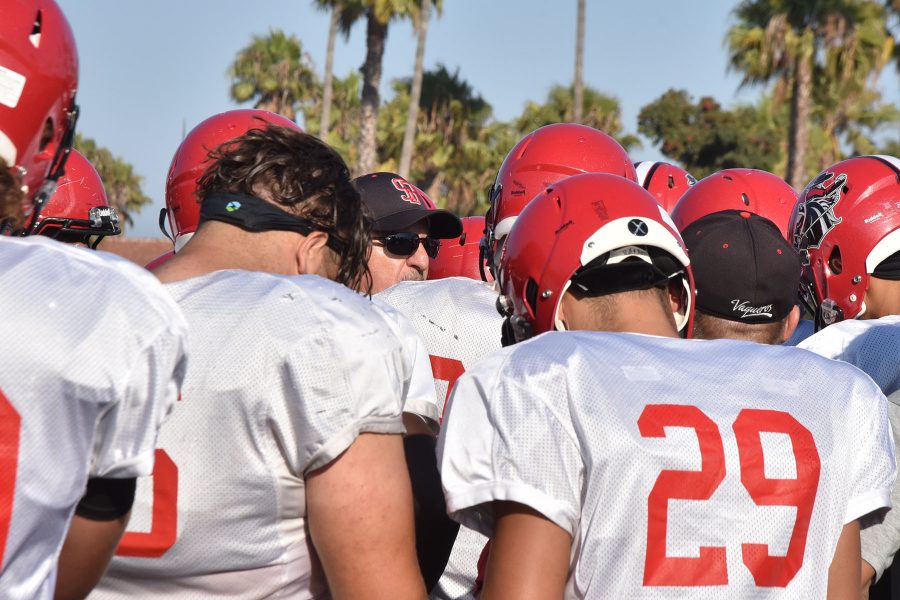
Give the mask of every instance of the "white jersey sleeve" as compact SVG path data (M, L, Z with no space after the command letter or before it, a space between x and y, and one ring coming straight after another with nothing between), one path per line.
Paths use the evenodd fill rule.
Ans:
M152 472L157 436L161 424L170 411L179 393L186 369L186 327L179 308L173 304L173 321L151 341L136 359L116 396L121 399L104 413L98 425L98 439L92 455L91 477L128 478L148 475ZM147 402L147 398L160 400Z
M574 536L579 519L583 471L577 436L557 411L525 391L529 384L500 376L502 369L512 353L512 349L496 353L485 359L459 379L452 393L438 447L438 459L447 502L448 513L462 524L489 537L493 535L492 510L488 504L493 501L514 501L533 508ZM551 369L542 376L541 385L565 394L565 370ZM549 479L547 473L556 473Z
M1 471L14 474L0 490L0 503L12 508L4 515L0 509L1 548L0 595L10 599L52 598L57 558L71 518L89 477L131 478L150 473L160 424L178 395L185 359L186 325L180 310L153 275L122 259L38 237L22 239L0 238L0 314L8 315L0 345L0 408L4 433L0 438Z
M375 297L372 301L384 314L386 319L403 345L405 364L403 398L403 411L423 417L436 424L440 422L440 408L433 384L433 374L428 353L422 340L409 320L396 309Z

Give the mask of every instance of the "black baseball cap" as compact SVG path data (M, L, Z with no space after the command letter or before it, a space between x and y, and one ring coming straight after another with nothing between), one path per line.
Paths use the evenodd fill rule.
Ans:
M687 247L697 290L696 307L702 312L725 319L752 324L776 322L785 318L798 301L798 293L802 267L799 255L784 238L776 225L768 219L746 211L728 210L709 214L688 225L681 233Z
M373 231L377 233L396 233L404 231L423 220L427 221L429 237L441 239L458 238L464 229L459 218L449 211L437 208L433 202L425 193L398 174L387 172L378 172L357 177L353 182L373 217Z

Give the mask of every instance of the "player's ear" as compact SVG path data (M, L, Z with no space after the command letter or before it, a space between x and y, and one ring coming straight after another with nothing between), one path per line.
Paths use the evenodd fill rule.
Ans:
M795 305L783 321L783 330L782 330L780 343L783 343L792 337L798 325L800 318L800 311L799 307Z
M330 273L330 265L331 259L329 255L330 251L326 245L328 234L320 231L312 231L309 235L301 236L295 250L296 265L298 274L317 274L328 277Z
M680 278L674 278L668 282L668 295L671 308L673 314L676 313L683 314L687 306L687 302L685 286L682 283Z

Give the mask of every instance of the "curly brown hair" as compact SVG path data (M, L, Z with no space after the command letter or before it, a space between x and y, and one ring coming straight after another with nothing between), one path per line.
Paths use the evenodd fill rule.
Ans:
M296 215L312 222L315 226L344 243L346 251L338 257L339 269L335 280L353 289L370 289L371 276L368 266L371 238L371 219L355 188L351 182L349 168L337 152L318 138L300 131L262 122L259 129L254 129L221 145L209 153L212 163L198 180L197 196L200 202L214 191L230 191L261 197Z
M26 197L22 190L22 185L4 160L0 157L0 227L14 231L18 231L23 226L24 216L21 211L26 202Z

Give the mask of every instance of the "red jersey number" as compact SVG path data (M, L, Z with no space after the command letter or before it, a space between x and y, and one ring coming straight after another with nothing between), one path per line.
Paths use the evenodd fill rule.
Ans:
M759 587L786 587L801 568L809 526L819 480L821 464L812 434L790 414L780 411L743 409L733 424L739 454L741 483L758 506L790 506L798 509L786 556L769 555L768 544L741 544L743 562ZM665 437L665 427L688 427L694 429L698 439L702 462L700 471L662 470L648 497L647 547L643 585L648 586L697 586L724 585L728 583L725 547L700 547L699 557L671 557L666 555L666 539L669 499L708 500L725 477L725 455L718 426L697 407L681 405L647 405L638 420L638 428L643 437ZM764 475L764 460L760 437L761 432L780 433L789 436L795 457L797 477L793 479L770 479Z
M21 420L20 415L0 390L0 565L2 567L13 508L18 458Z
M441 412L443 414L452 389L456 381L465 371L462 361L455 359L431 355L429 356L434 379L448 382L447 390Z

